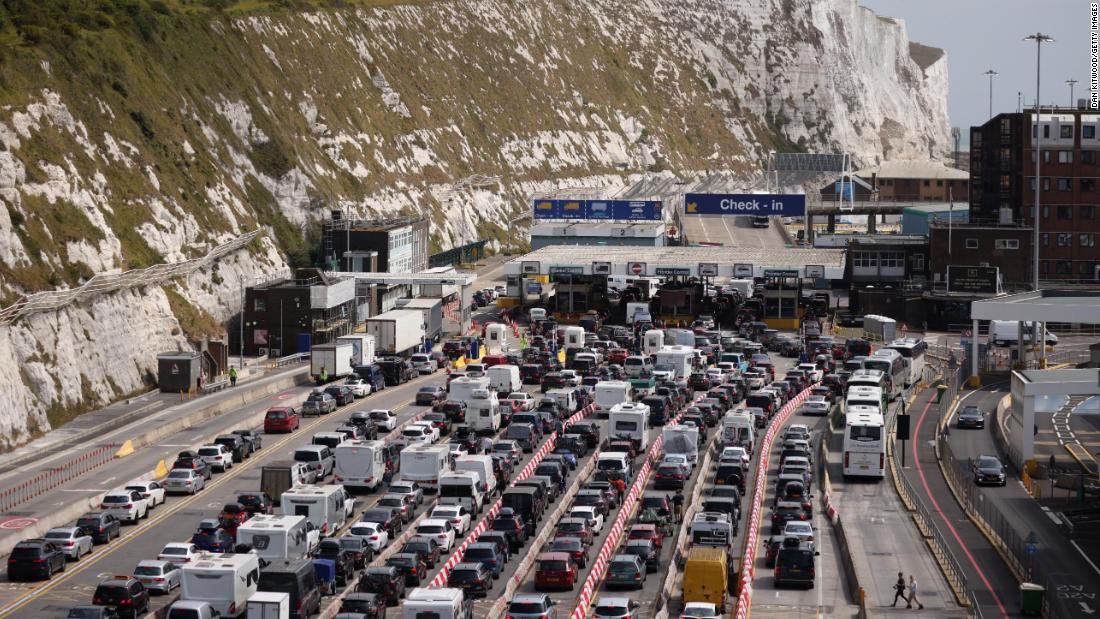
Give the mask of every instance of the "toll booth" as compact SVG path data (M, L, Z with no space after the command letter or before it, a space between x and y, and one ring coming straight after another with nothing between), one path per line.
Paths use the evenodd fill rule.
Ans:
M798 330L801 316L800 303L802 288L802 282L798 269L764 269L764 288L761 292L764 304L764 320L769 328L787 330Z
M582 267L551 267L549 277L550 283L553 287L554 295L550 300L551 310L560 324L574 324L589 311L606 311L609 306L607 277L603 275L585 275Z
M185 392L197 386L197 380L202 370L202 359L200 353L192 351L172 351L158 354L158 375L157 380L159 389L163 392Z

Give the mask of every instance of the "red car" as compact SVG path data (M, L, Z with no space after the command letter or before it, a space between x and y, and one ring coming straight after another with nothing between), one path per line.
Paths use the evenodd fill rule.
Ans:
M562 552L548 552L539 554L537 570L535 576L535 591L542 591L548 588L563 588L572 590L577 582L579 570L569 553Z
M223 510L219 513L218 522L222 529L235 538L237 529L242 524L251 516L240 504L234 503L229 503L224 505Z
M654 524L636 524L631 527L628 534L628 539L651 539L659 550L663 544L663 536Z
M264 423L264 433L283 432L292 432L300 428L301 418L297 410L292 407L275 407L268 410L265 416Z
M628 355L628 351L626 349L616 348L618 349L613 349L608 352L608 364L618 364L622 365L625 361Z

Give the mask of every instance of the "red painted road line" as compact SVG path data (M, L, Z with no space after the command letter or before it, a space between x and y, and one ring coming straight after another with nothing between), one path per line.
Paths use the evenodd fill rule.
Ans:
M915 439L912 443L912 454L922 486L935 511L951 533L985 586L992 595L1004 619L1009 619L1009 615L999 596L991 585L983 571L966 545L962 540L956 529L944 516L937 501L931 492L920 460L917 448L921 441ZM921 426L933 400L930 399L922 410L915 427L914 436L919 437Z

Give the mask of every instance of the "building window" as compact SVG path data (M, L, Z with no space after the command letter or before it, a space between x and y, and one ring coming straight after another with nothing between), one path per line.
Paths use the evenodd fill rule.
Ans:
M1072 178L1056 178L1056 186L1058 191L1072 191Z
M1043 234L1040 234L1040 238L1041 246L1044 247L1048 247L1049 245L1049 234L1045 233L1041 233Z
M943 181L941 180L937 180L937 187L942 187L943 185Z
M1044 164L1048 164L1051 163L1051 150L1042 151L1042 159ZM1033 165L1036 160L1036 151L1032 150L1030 160Z
M1070 261L1066 260L1056 260L1055 263L1055 271L1057 275L1068 275L1072 274L1072 265Z
M1002 250L1019 250L1019 239L995 239L995 249Z
M930 181L926 179L924 180L923 181L923 186L925 187L929 187L930 185Z
M1081 219L1090 220L1094 218L1095 211L1095 207L1091 205L1081 205L1080 215Z
M965 249L979 249L979 240L976 238L965 238Z
M1011 124L1009 118L1002 118L1000 130L1002 135L1010 135L1011 131ZM982 135L979 132L978 135Z
M1082 247L1095 247L1095 239L1094 234L1090 233L1080 233L1079 236L1079 245Z
M904 268L904 252L882 252L880 255L880 266L884 269L893 269Z
M254 308L253 308L255 312L266 312L266 298L260 297L254 297Z
M1058 163L1062 164L1066 164L1073 163L1073 151L1058 151Z
M1091 279L1091 275L1093 274L1095 267L1095 263L1087 261L1083 261L1079 263L1079 274L1086 276L1085 279Z
M1095 139L1096 128L1095 125L1082 125L1082 139Z
M919 273L925 271L925 256L922 254L914 254L910 256L912 271Z
M1049 267L1049 261L1043 259L1040 263L1040 269L1041 273L1045 274L1049 273L1050 268Z
M1061 125L1060 128L1060 139L1073 139L1073 125Z
M1009 190L1011 187L1011 177L1008 175L1000 175L1000 188L1003 190Z
M1042 208L1042 217L1045 221L1046 220L1050 219L1050 207L1046 205L1045 204Z
M1056 242L1058 247L1072 247L1072 233L1058 233L1056 236Z
M1072 205L1057 205L1057 215L1058 219L1065 220L1072 220Z
M1096 178L1080 178L1080 190L1083 192L1096 192Z
M853 254L853 266L857 268L875 268L877 265L877 256L876 252L858 251Z

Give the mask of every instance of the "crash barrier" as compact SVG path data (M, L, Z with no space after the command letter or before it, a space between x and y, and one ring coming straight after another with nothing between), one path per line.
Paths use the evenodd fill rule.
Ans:
M461 562L466 549L471 543L475 543L480 534L486 531L502 506L502 497L499 497L493 504L486 514L451 555L448 560L429 584L429 588L439 588L445 586L450 573L454 566ZM553 432L511 483L508 487L513 487L517 482L522 481L530 477L541 460L554 449L558 434ZM595 405L588 405L565 421L563 427L567 428L583 419L595 409Z
M757 550L759 546L759 530L763 509L763 502L766 495L767 471L767 461L777 434L782 427L798 408L798 406L810 395L812 388L818 384L814 383L790 400L771 421L760 446L760 459L761 465L755 478L753 499L749 518L745 522L746 532L742 558L738 598L734 615L735 619L748 619L751 604L752 590L755 574L755 562Z
M305 362L311 359L311 352L300 352L273 359L269 367L274 368L280 368L288 365Z
M8 511L24 502L34 498L113 460L121 444L115 443L107 443L99 446L88 452L67 461L59 466L42 471L14 486L0 492L0 511Z
M530 549L519 564L500 597L487 612L486 619L499 619L505 615L506 608L527 577L531 570L535 565L541 549L554 535L556 530L556 524L572 507L572 500L595 469L600 453L598 448L591 456L588 462L562 497L556 509L551 513L543 530L532 540Z
M832 433L826 428L826 436L822 436L818 442L817 470L822 494L822 505L828 519L833 526L840 551L840 562L849 586L849 599L859 606L861 614L866 612L865 596L861 594L862 588L858 577L859 571L856 566L856 560L866 562L861 543L850 541L839 513L832 502L832 486L828 471L828 435Z

